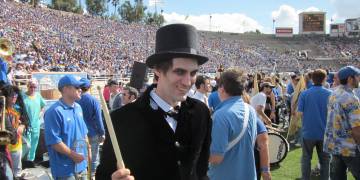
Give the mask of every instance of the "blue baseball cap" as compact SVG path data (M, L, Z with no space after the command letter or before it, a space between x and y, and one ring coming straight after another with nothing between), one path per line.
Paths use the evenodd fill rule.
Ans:
M85 78L81 78L80 81L82 84L79 86L82 87L89 88L91 85L91 83L89 79Z
M333 81L335 74L334 72L330 72L327 77L327 82L331 84L333 83Z
M60 89L64 87L65 86L72 86L77 87L77 88L81 86L82 83L78 80L77 80L75 76L71 75L66 75L60 79L58 83L58 89Z
M350 76L355 76L360 75L360 70L357 68L353 66L346 66L344 67L343 67L339 70L338 75L339 79L341 80L346 79Z

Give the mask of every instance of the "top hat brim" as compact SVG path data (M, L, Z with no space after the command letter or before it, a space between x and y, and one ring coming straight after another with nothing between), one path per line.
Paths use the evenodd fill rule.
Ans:
M208 59L207 57L195 54L186 53L180 52L166 52L162 53L156 53L150 56L146 59L146 65L150 68L154 68L155 66L156 65L164 61L166 61L170 60L174 58L193 58L197 60L199 66L200 65L201 65L208 61Z

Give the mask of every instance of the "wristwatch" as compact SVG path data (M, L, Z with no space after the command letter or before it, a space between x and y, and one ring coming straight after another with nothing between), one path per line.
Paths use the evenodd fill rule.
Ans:
M266 173L270 172L270 168L268 167L261 167L260 169L262 173Z

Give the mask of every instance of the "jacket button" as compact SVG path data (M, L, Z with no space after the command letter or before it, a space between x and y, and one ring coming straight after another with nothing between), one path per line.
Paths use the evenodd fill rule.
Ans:
M177 163L180 167L181 164L181 161L179 161L181 160L177 161Z
M177 140L175 143L175 146L179 148L180 146L180 144Z

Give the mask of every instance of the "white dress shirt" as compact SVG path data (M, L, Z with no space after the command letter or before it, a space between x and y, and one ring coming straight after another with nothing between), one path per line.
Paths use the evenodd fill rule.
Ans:
M174 110L174 108L160 97L156 94L155 89L153 89L150 93L151 98L150 101L150 105L153 109L157 109L159 106L164 112L168 112ZM169 116L165 116L167 117L165 118L167 122L173 131L175 132L177 125L177 121L173 118ZM178 105L180 106L181 102L180 101ZM154 102L151 102L152 101Z
M204 94L198 91L195 91L194 96L193 94L192 98L197 99L204 103L208 106L208 97Z

